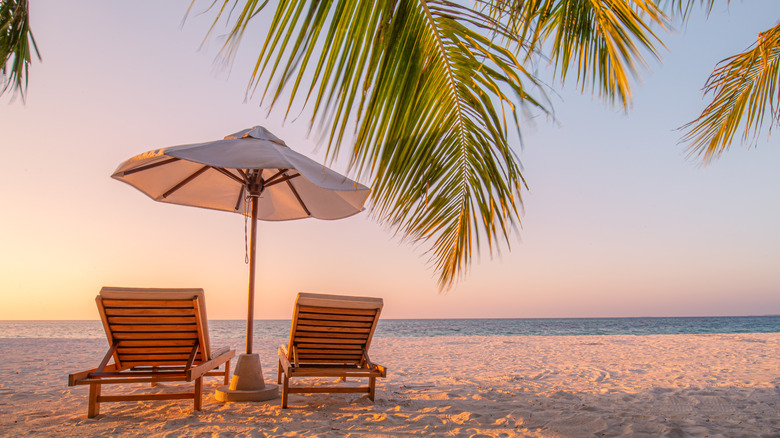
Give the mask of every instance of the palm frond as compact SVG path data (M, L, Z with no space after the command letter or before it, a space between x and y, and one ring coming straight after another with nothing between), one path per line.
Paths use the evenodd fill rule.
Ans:
M512 35L506 26L486 14L446 1L402 0L395 2L372 2L356 0L310 1L280 0L251 82L273 105L286 87L292 96L286 107L288 112L296 100L313 106L312 124L329 136L329 156L338 154L349 131L355 134L350 156L353 171L372 178L371 210L377 219L395 229L402 237L427 244L442 290L450 287L466 270L483 237L492 251L498 244L509 243L509 234L520 222L521 189L524 185L517 157L510 146L508 128L519 130L517 114L523 104L546 111L541 90L509 49L494 40ZM536 98L527 91L530 86L540 97Z
M780 125L780 92L778 88L780 77L780 23L773 28L759 34L756 43L746 51L721 61L708 79L705 88L705 94L713 94L713 100L704 110L699 117L680 128L688 131L681 141L690 143L689 156L697 155L706 163L717 157L729 148L738 130L743 129L742 144L753 144L768 117L770 128Z
M11 89L18 91L23 100L28 81L28 67L31 61L30 44L39 60L40 60L39 52L29 25L29 8L26 0L4 0L0 5L0 95Z
M506 21L508 26L528 46L527 57L542 54L549 57L555 68L554 75L564 82L572 69L576 72L576 82L583 91L590 89L604 100L627 108L631 101L631 91L630 80L638 77L640 68L646 65L644 58L646 53L657 59L659 55L656 45L662 43L650 27L666 28L669 20L654 0L496 0L487 9L492 17Z
M724 3L724 1L722 0L658 0L657 3L666 10L670 10L672 14L680 17L684 20L687 20L694 8L697 4L703 8L707 14L710 14L716 3ZM730 4L731 0L725 0L726 5Z

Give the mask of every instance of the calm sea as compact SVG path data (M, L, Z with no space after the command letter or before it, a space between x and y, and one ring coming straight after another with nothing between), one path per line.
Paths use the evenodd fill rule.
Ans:
M552 319L380 319L375 336L382 337L490 336L558 336L581 335L623 335L757 333L780 332L780 316L753 316L749 317L685 317L663 318L576 318ZM0 321L0 338L68 338L72 339L101 338L105 336L100 321ZM244 337L246 328L245 320L209 320L209 335L214 339L232 339ZM290 320L257 320L254 325L254 338L287 338L289 334Z

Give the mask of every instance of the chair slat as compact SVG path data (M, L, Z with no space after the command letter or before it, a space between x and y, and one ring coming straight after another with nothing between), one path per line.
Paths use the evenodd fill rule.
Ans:
M330 320L308 319L298 318L299 324L318 325L324 326L343 327L361 327L369 329L374 325L370 322L356 321Z
M297 348L296 351L300 354L311 354L322 353L331 354L354 355L362 355L363 352L362 349L354 348L350 349L328 348L329 344L322 344L325 346L321 348Z
M113 332L127 332L131 331L140 332L196 332L197 328L195 325L185 324L145 324L141 325L131 324L111 324L110 326Z
M103 304L106 308L117 307L142 307L146 308L165 307L193 308L192 300L139 300L107 299L103 299Z
M153 360L145 360L131 361L123 362L123 365L130 368L138 366L149 366L171 364L184 364L188 360L161 360L156 358Z
M359 359L357 360L352 361L340 359L318 359L314 360L310 359L307 360L299 359L300 363L306 364L307 366L311 363L325 363L338 364L351 363L355 363L359 362Z
M193 308L106 308L105 311L106 315L111 316L134 315L189 315L193 316L197 314Z
M333 314L354 315L369 315L373 317L377 314L375 309L356 309L342 308L320 307L302 306L298 306L299 312L308 313Z
M192 346L168 346L154 347L140 346L138 347L125 347L117 348L117 352L120 354L138 354L151 353L155 354L160 353L188 353L192 350Z
M186 375L186 365L174 364L170 365L152 366L138 366L128 371L124 371L120 374L126 375L128 374L137 375L145 375L149 376L154 375L168 375L180 373Z
M364 334L367 336L370 331L370 328L345 327L316 326L309 325L306 323L299 322L297 329L300 331L305 331L335 333L345 333Z
M121 340L119 343L119 348L126 347L133 347L138 346L142 347L153 346L189 346L190 349L196 339L192 339L164 339L126 340Z
M189 358L189 354L181 354L171 353L169 354L128 354L122 355L122 360L125 364L130 362L134 362L144 360L159 362L171 362L169 361L186 362Z
M304 337L323 338L346 339L356 339L365 341L367 337L367 334L355 333L346 333L330 332L318 331L296 330L296 337L302 336Z
M194 316L178 316L158 315L154 316L138 315L128 315L126 316L109 316L108 319L109 324L120 324L124 323L137 324L177 324L175 323L184 324L196 324L196 318Z
M340 377L347 377L351 376L360 377L371 377L369 376L381 377L381 373L378 371L355 368L348 368L344 367L340 364L337 364L338 368L324 368L318 369L312 366L305 368L297 369L294 371L294 375L304 377L308 376L317 377L325 377L329 376ZM295 388L291 386L290 389ZM307 387L306 390L311 389Z
M337 314L328 313L330 314L318 313L300 312L298 315L299 319L329 320L342 321L346 321L365 322L371 324L375 320L373 315L368 316L364 316L343 314Z
M131 332L127 333L121 332L114 332L113 335L114 339L120 340L131 339L188 339L197 340L197 332L151 332L145 333Z
M336 359L348 361L359 361L362 359L362 355L347 355L329 354L318 353L314 354L299 354L299 360L301 361L321 359Z
M313 344L308 343L296 342L295 346L296 345L298 349L321 349L325 348L330 349L339 349L352 350L361 347L357 347L352 344L341 344L343 343L335 344L325 344L321 343Z
M328 338L306 337L296 334L296 342L311 343L315 344L318 343L328 344L333 342L333 338ZM360 345L365 344L365 339L339 339L340 344L355 344Z

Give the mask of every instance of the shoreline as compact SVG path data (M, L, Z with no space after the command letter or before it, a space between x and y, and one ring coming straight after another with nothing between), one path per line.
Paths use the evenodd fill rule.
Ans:
M381 319L374 337L381 338L468 336L550 336L633 335L678 334L780 333L780 316L746 317L723 317L594 318L534 319L514 318L510 319L492 318L446 319ZM66 321L0 321L0 338L27 338L102 339L106 336L100 320ZM216 340L237 338L245 336L246 324L244 320L213 320L209 321L211 337ZM254 338L285 338L289 336L290 320L260 320L255 320Z
M221 403L214 401L215 377L205 380L203 411L193 413L191 401L109 403L102 406L98 418L86 419L87 387L66 387L67 374L97 365L107 347L105 339L60 339L0 338L6 359L0 363L0 435L91 436L184 436L242 434L257 436L405 436L416 435L577 437L582 436L780 436L780 333L752 333L748 334L537 336L462 336L423 338L375 338L371 351L372 361L388 367L388 378L378 380L376 402L355 394L290 395L290 409L280 410L278 399L259 403ZM255 350L260 353L266 382L276 380L276 350L286 339L268 338L255 341ZM235 338L226 343L241 352L244 340ZM146 392L151 388L140 386L129 391ZM165 391L167 384L153 390Z

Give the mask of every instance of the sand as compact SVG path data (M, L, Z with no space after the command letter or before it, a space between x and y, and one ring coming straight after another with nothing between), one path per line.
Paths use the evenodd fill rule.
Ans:
M87 387L67 387L67 374L95 366L107 348L105 340L21 339L0 339L0 436L275 436L502 436L559 437L646 436L699 437L780 436L780 333L766 334L533 337L376 338L371 353L373 361L389 367L388 378L379 381L375 403L358 394L290 395L290 409L280 410L279 400L255 403L218 403L213 398L219 379L209 378L204 386L204 409L193 413L191 401L109 403L101 405L101 414L94 419L86 419ZM282 339L257 340L255 350L261 354L267 382L275 379L275 352ZM172 390L173 384L152 388L140 385L128 389L133 392ZM240 351L241 339L228 342Z

